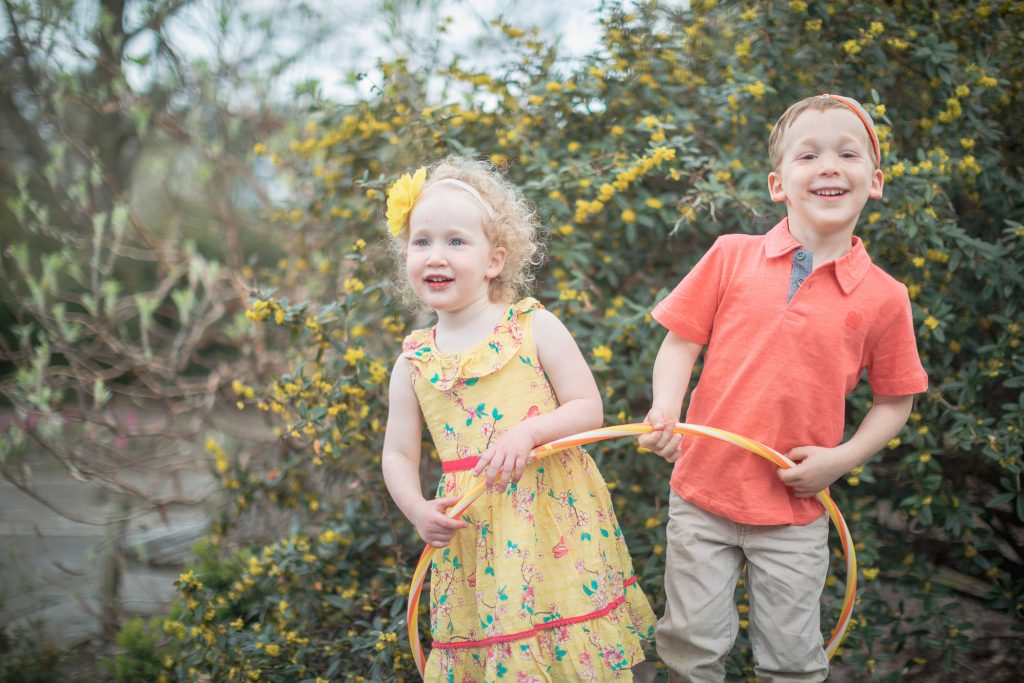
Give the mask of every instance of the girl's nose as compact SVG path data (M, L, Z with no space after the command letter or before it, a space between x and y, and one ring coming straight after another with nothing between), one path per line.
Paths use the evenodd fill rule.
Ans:
M446 259L443 245L435 245L431 247L428 257L428 264L434 265L445 264Z

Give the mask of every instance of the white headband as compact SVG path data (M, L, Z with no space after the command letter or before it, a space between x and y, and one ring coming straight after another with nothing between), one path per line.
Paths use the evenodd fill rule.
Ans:
M429 185L427 191L437 186L446 184L453 186L466 192L472 196L484 210L487 218L493 226L495 222L494 211L490 205L475 188L463 181L453 178L445 178Z

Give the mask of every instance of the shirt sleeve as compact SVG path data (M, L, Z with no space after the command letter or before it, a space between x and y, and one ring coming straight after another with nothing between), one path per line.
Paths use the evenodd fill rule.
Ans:
M927 390L928 378L920 360L914 331L911 305L904 288L901 302L896 302L894 306L899 306L899 311L890 324L880 335L868 358L868 377L870 386L875 394L887 396L900 396L921 393Z
M668 296L659 302L652 311L652 316L663 326L680 337L701 345L707 344L710 339L714 321L721 298L720 293L724 270L725 250L723 238L719 238Z

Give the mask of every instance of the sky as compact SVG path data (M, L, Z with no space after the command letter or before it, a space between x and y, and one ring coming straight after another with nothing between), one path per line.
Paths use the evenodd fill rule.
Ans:
M597 45L600 37L599 2L592 0L560 0L556 2L529 0L404 0L412 8L401 15L403 32L410 35L407 51L415 54L417 42L431 43L437 36L436 26L441 18L452 17L442 41L450 49L464 54L474 52L474 45L490 28L487 23L498 17L520 28L537 26L545 40L557 39L565 57L581 57ZM321 94L328 99L343 101L367 96L368 83L352 83L349 72L372 70L378 60L392 56L393 49L381 38L389 33L387 13L380 10L381 0L306 0L309 5L332 18L332 34L320 47L302 53L303 41L308 40L295 16L281 16L279 45L258 47L280 53L296 51L303 54L283 76L281 97L295 84L312 79L319 81ZM200 0L168 28L173 42L192 55L213 56L218 15L215 0ZM240 0L241 7L280 16L286 6L272 0ZM245 49L249 36L236 35L237 49ZM485 48L476 52L486 59Z

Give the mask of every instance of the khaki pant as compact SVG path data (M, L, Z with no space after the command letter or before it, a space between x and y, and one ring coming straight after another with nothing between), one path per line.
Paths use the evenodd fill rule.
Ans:
M656 651L669 668L669 682L724 681L724 662L738 634L738 617L734 599L736 584L746 562L751 643L759 681L822 681L828 676L828 660L824 653L820 622L820 598L828 567L828 518L824 514L809 525L762 526L738 524L705 511L672 493L667 531L666 613L656 626Z

